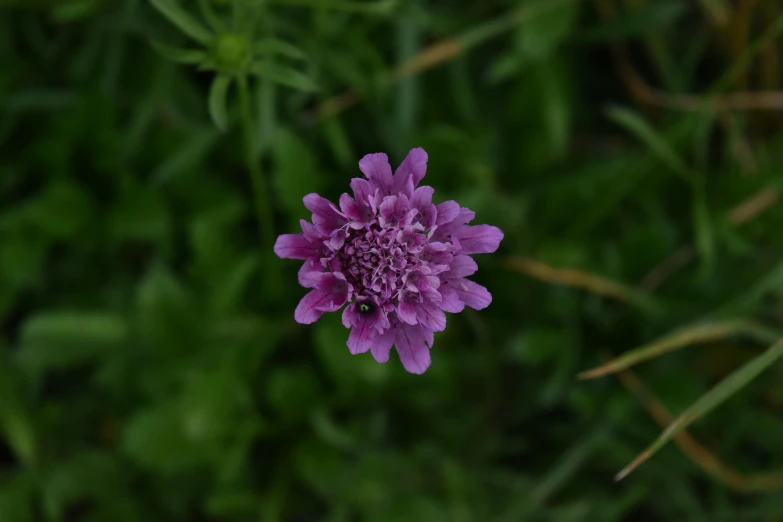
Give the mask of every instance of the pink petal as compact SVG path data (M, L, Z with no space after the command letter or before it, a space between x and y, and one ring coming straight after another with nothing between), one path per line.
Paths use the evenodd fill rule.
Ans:
M384 363L388 362L390 355L390 351L395 339L396 333L396 328L389 328L383 334L375 336L371 350L372 355L378 363Z
M474 309L479 310L486 308L492 302L492 296L486 288L472 281L465 279L459 279L451 281L449 285L456 291L458 297L468 306Z
M455 289L445 283L440 287L439 291L442 297L442 300L440 304L441 309L450 313L458 313L463 311L465 306L464 302L460 299Z
M445 330L446 324L446 317L443 311L434 302L425 302L416 309L418 321L425 327L433 331L441 331Z
M365 175L376 187L381 189L388 193L393 189L394 181L392 175L392 170L388 160L388 156L384 153L366 154L359 162L359 168Z
M416 305L407 301L407 300L401 298L397 307L397 315L402 322L412 325L417 325L418 323L417 315L416 310Z
M289 259L297 259L304 260L315 255L319 246L308 241L303 234L283 234L278 237L274 246L274 251L280 258Z
M466 255L455 256L450 266L450 270L443 276L447 278L467 277L475 273L478 269L476 262L470 257Z
M490 225L478 225L476 226L463 226L457 229L453 234L458 240L461 247L460 253L465 254L491 253L496 251L500 243L504 236L503 232L498 228Z
M327 306L334 298L330 293L321 291L316 289L308 293L299 303L295 310L295 320L301 324L311 324L318 320L324 312L317 308Z
M460 212L460 206L456 201L450 200L451 201L446 201L436 205L437 214L436 225L441 226L454 220Z
M313 213L313 222L318 231L325 235L329 235L335 230L343 226L347 221L336 209L333 204L326 199L315 193L311 193L304 197L303 200L305 207Z
M394 344L404 368L410 373L421 374L425 372L431 363L430 349L427 345L428 338L431 339L431 332L427 333L423 327L415 326L403 325L397 328Z
M363 353L371 349L373 345L373 340L377 333L374 327L375 322L370 315L360 314L350 333L347 342L347 346L349 347L350 353L355 354Z
M394 177L394 187L395 191L410 195L415 188L425 175L427 166L428 156L426 152L423 148L415 148L409 151L406 157L396 170Z

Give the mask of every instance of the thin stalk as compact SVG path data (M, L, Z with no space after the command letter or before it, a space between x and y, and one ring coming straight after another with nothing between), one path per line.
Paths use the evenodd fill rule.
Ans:
M274 239L274 227L272 210L267 185L263 175L260 158L255 153L255 142L254 130L247 77L243 75L238 78L238 91L240 104L245 155L245 159L250 176L253 193L256 218L257 218L262 247L263 251L271 251Z

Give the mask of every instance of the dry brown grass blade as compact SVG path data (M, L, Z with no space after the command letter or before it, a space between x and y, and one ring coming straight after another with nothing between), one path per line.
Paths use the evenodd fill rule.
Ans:
M403 63L397 68L386 74L385 81L394 82L433 68L458 56L463 50L463 45L456 39L448 39L434 43L409 60ZM362 95L354 91L347 91L325 101L310 115L312 119L321 120L342 112L362 101Z
M566 268L557 268L529 258L520 257L506 258L504 264L510 269L521 272L543 281L557 283L586 290L593 293L625 302L632 302L631 292L629 288L605 278L574 269Z
M736 320L702 324L680 329L653 342L632 350L596 368L579 373L577 378L584 379L592 379L620 371L644 361L652 359L672 351L698 344L703 344L741 334L754 334L764 329L750 322ZM758 334L764 335L763 331Z
M664 108L689 112L700 112L706 107L712 107L718 111L783 110L783 91L736 92L718 96L701 96L693 94L674 94L651 87L634 68L625 46L617 44L612 46L611 51L619 74L628 91L637 103ZM603 19L608 20L616 18L616 10L611 0L596 0L596 6Z
M781 199L781 190L773 186L768 186L752 196L738 204L729 211L727 218L732 225L740 226L755 219L775 205ZM696 249L691 245L687 245L680 248L649 270L640 283L640 287L649 292L654 290L661 286L664 282L686 266L696 257Z
M687 457L705 472L713 476L733 489L746 492L759 491L771 491L783 489L783 471L763 473L745 474L724 463L715 455L697 441L688 431L684 430L674 437L674 442ZM652 394L632 370L625 370L617 374L618 378L625 387L639 398L652 418L664 429L674 421L674 417L656 396Z

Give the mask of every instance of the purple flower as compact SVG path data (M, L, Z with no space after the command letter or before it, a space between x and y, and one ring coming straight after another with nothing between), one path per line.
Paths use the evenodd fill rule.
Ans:
M341 317L344 326L351 329L347 343L352 355L369 351L379 363L387 363L393 345L405 369L421 375L429 366L434 333L446 328L445 312L460 313L466 305L477 310L488 307L492 297L486 288L465 278L477 272L477 265L469 255L495 252L504 236L499 228L487 225L469 226L476 214L453 201L432 204L433 187L418 185L425 175L428 156L422 148L412 149L393 175L386 153L368 154L358 164L367 179L356 178L350 183L354 195L342 194L338 207L316 194L308 194L303 203L313 214L311 223L301 220L302 234L281 234L275 245L275 252L279 257L306 261L299 272L299 283L310 290L295 309L295 320L306 325L317 321L323 313L337 310L347 304Z

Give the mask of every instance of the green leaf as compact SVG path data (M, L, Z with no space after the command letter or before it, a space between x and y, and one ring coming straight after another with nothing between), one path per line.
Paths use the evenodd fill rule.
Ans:
M153 47L160 55L169 60L176 63L187 64L199 64L207 57L206 53L200 50L180 48L159 42L154 40L150 42Z
M651 457L676 436L694 422L709 413L758 377L761 373L783 357L783 340L780 340L762 354L756 357L739 368L701 397L689 408L669 425L654 443L650 445L647 449L617 475L616 479L621 480L641 464Z
M778 332L745 320L729 320L725 321L705 323L681 328L653 342L631 350L603 365L597 368L580 373L579 378L593 378L621 371L640 363L660 356L673 351L697 344L707 343L725 339L740 335L751 337L765 343L771 342L780 337Z
M693 203L693 218L697 249L701 257L703 270L702 274L705 278L710 276L715 263L715 236L712 223L707 205L706 196L702 188L696 191Z
M212 151L219 142L220 131L211 126L202 129L198 129L187 137L169 156L164 159L153 172L152 177L155 183L167 183L196 169Z
M325 177L322 173L316 157L307 144L299 136L289 129L282 128L277 131L273 152L275 163L275 172L274 181L278 190L279 198L286 210L293 216L305 217L302 202L302 198L309 193L321 191L324 187Z
M292 68L284 66L267 63L254 63L251 67L252 74L264 79L298 90L306 92L315 92L321 89L313 81L312 79L300 72Z
M683 0L658 0L656 2L625 10L615 19L601 22L599 26L583 31L577 36L577 40L586 43L604 43L643 37L654 34L659 34L663 30L670 27L687 13L689 6Z
M84 226L88 224L92 208L92 202L83 188L71 181L54 181L47 185L43 192L23 209L26 219L47 235L57 239L68 239L80 233Z
M35 429L31 415L31 409L23 402L20 386L22 373L17 365L1 351L0 354L0 428L6 442L20 462L27 466L35 465L38 455L38 450Z
M206 45L212 40L212 34L199 22L183 9L181 5L173 0L150 0L152 6L156 9L174 25L179 28L182 32L196 41Z
M323 398L317 377L310 367L303 366L277 368L267 377L266 386L267 398L272 407L286 418L297 418L305 416L317 407Z
M526 9L537 10L537 14L526 19L519 27L516 34L516 49L524 59L539 60L547 58L571 33L577 20L580 2L574 1L564 2L559 5L550 8L551 0L535 0L525 4Z
M110 212L108 222L114 238L121 240L142 240L155 241L164 239L172 226L168 208L161 193L150 188L130 187L125 190Z
M272 38L257 41L254 45L254 49L257 54L277 54L298 60L307 60L307 55L303 50L290 43L283 40Z
M18 356L20 364L31 371L37 372L66 367L86 362L103 356L122 343L128 334L128 328L124 319L118 315L107 313L62 311L64 312L49 312L36 315L24 323L22 327Z
M224 276L217 286L215 293L212 300L214 311L219 314L224 313L236 308L240 305L243 296L247 290L251 279L256 273L260 267L261 263L260 255L255 254L249 254L236 261L232 269L225 272Z
M680 175L690 183L694 182L693 175L682 158L667 141L636 112L619 106L611 106L606 111L609 118L627 130L642 142L649 150L655 156L672 170Z
M214 80L210 88L208 105L211 118L218 129L224 133L228 127L227 102L227 93L231 83L231 78L223 75L218 75Z

